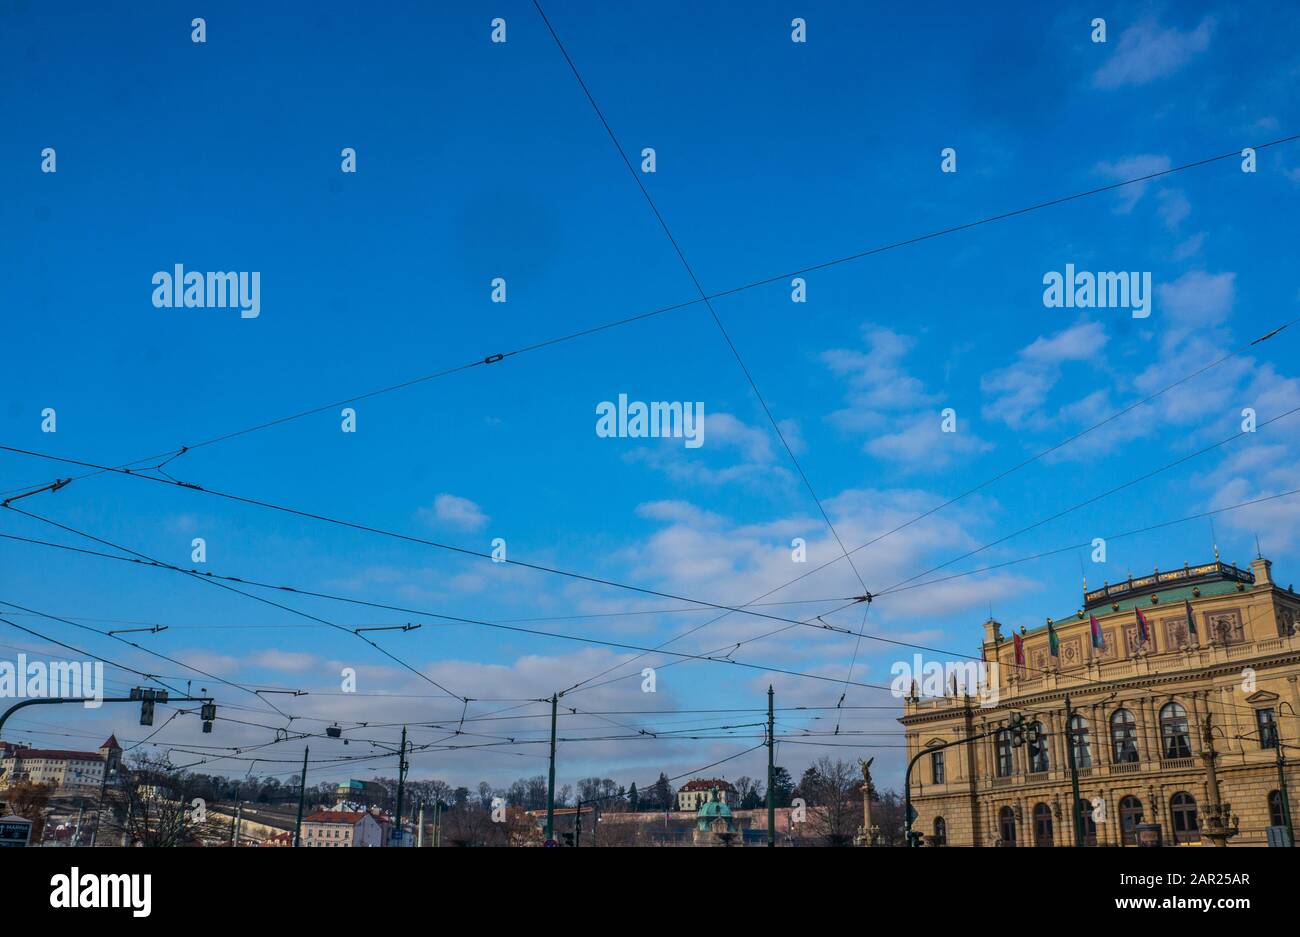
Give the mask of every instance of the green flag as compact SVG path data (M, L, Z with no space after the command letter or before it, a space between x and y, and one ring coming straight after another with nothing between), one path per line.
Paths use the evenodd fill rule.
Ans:
M1055 630L1054 625L1049 623L1048 628L1049 651L1052 657L1059 657L1059 639Z

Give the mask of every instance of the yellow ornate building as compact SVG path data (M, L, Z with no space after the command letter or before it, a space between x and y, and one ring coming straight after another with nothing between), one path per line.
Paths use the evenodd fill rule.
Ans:
M999 622L986 622L982 647L986 682L959 695L906 699L903 718L909 757L922 752L910 776L916 819L913 826L927 845L1073 846L1076 838L1067 738L1076 759L1085 844L1123 846L1159 832L1164 845L1209 843L1222 811L1230 845L1266 845L1269 827L1284 827L1300 805L1300 791L1290 759L1300 756L1300 595L1273 582L1270 561L1259 557L1249 571L1219 562L1155 573L1084 593L1084 607L1020 635L1003 634ZM1140 609L1149 633L1143 643L1135 610ZM1010 729L1015 713L1024 721L1021 734ZM1017 664L1015 638L1020 637L1024 663ZM1075 713L1067 733L1066 697ZM939 751L942 744L986 735ZM1286 777L1287 798L1283 798L1279 773ZM1102 646L1095 648L1093 619ZM1279 751L1288 762L1279 770Z

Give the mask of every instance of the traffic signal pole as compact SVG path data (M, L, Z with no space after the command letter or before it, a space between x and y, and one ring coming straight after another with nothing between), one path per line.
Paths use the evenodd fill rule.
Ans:
M305 800L305 788L309 750L309 746L305 746L303 764L300 785L300 796L295 827L293 843L293 847L298 848L301 844L301 828L303 816Z
M545 838L548 843L554 839L554 807L557 710L558 694L553 693L552 700L550 747L549 771L547 795L547 809L545 831Z
M766 803L767 811L768 841L767 846L775 847L775 810L773 786L775 776L774 755L774 691L772 685L769 685L768 698L767 742L768 750L767 795Z
M403 725L399 758L399 770L397 796L395 829L399 842L403 842L404 838L402 832L402 812L404 789L404 780L407 764L405 757L407 742L407 727Z
M76 703L83 704L94 697L59 697L57 698L41 698L24 700L10 707L0 714L0 733L2 733L5 722L17 711L27 706ZM206 697L198 698L186 696L168 698L164 695L157 698L157 702L198 702L206 704L213 704L212 698ZM137 695L127 697L106 697L97 701L101 703L119 703L138 702L142 703L142 716L145 711L142 698Z
M1067 694L1064 700L1066 712L1066 725L1067 761L1071 777L1073 800L1073 808L1072 812L1074 831L1075 847L1084 847L1084 826L1080 798L1080 791L1078 777L1078 769L1075 752L1075 742L1072 724L1074 713L1069 697Z

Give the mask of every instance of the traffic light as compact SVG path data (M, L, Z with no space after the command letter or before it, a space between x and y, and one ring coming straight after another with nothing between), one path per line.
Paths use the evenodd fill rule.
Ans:
M203 724L202 732L206 734L210 734L212 730L212 723L216 717L216 707L215 703L210 702L202 704L200 712Z
M168 699L168 691L137 687L132 689L130 693L130 699L141 701L141 709L140 724L144 726L153 726L155 703L160 702L166 703Z
M1008 729L1013 747L1021 747L1027 742L1032 745L1036 745L1041 741L1040 729L1038 723L1026 724L1024 717L1021 713L1015 712L1010 715L1008 722Z

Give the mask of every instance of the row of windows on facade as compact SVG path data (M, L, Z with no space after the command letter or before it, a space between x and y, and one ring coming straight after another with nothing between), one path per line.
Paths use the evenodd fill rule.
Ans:
M1176 843L1199 841L1200 837L1196 801L1190 793L1178 792L1170 798L1170 816L1173 828L1173 838ZM1143 805L1139 797L1128 795L1120 800L1120 820L1121 840L1124 845L1137 845L1137 826L1144 821ZM1032 810L1033 846L1052 846L1054 842L1054 817L1052 809L1047 803L1039 802ZM1018 841L1018 825L1014 809L1005 805L999 812L998 833L1000 846L1015 846ZM1092 815L1093 807L1090 801L1081 798L1079 805L1083 820L1085 845L1095 846L1097 841L1097 827ZM1268 794L1267 801L1270 824L1274 826L1285 826L1285 815L1280 790L1273 790ZM934 819L931 845L945 845L947 841L947 828L945 818L939 816Z
M1192 757L1187 712L1181 704L1170 702L1160 710L1161 755L1166 760ZM1139 762L1137 722L1132 713L1122 708L1114 712L1110 719L1111 759L1113 764L1126 764ZM1077 714L1070 719L1070 736L1076 767L1087 768L1093 765L1089 723L1085 717ZM1014 772L1012 736L1009 730L1001 729L994 736L995 768L997 777L1010 777ZM1028 744L1028 772L1033 773L1047 772L1050 768L1047 737L1039 721L1031 724L1037 731L1039 741ZM1275 711L1272 707L1255 710L1260 748L1276 748L1279 738ZM936 751L931 756L932 783L943 784L945 779L944 751Z

